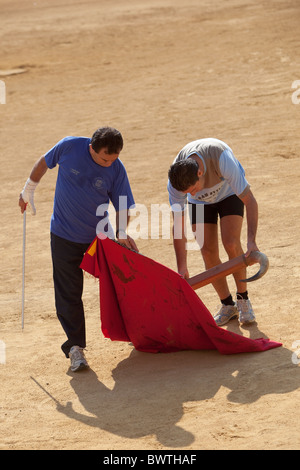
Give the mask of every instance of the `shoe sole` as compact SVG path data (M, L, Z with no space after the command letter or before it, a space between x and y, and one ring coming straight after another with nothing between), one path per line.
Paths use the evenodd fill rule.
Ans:
M80 365L75 368L72 368L71 366L71 371L74 372L76 372L84 370L89 368L90 367L86 364L82 363Z
M234 315L230 317L230 318L225 321L221 323L217 323L216 321L217 325L218 326L223 326L229 322L230 321L237 318L238 316L239 315L235 314Z
M252 319L252 320L243 321L239 320L240 324L243 325L248 325L253 323L256 322L256 319Z

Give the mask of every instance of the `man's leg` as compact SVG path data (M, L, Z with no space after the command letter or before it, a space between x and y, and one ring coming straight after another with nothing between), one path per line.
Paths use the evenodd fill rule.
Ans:
M206 270L207 270L221 263L219 255L218 236L218 229L217 224L205 223L203 228L204 232L204 240L203 245L201 249L201 253L203 258ZM224 277L213 282L212 284L218 294L220 299L224 299L228 297L230 293L227 282L226 277ZM193 232L195 228L193 225Z
M230 293L226 277L224 277L213 282L212 284L220 298L221 306L218 312L213 316L218 326L222 326L232 319L237 318L238 312L235 304ZM209 269L221 263L219 256L218 235L217 224L204 224L204 243L201 251L205 264L206 269Z
M230 259L237 257L244 253L241 244L241 232L243 220L242 216L236 215L229 215L221 218L220 220L221 236L223 245L227 254ZM247 284L239 281L246 278L246 267L242 269L233 274L237 288L237 292L245 292L247 289Z
M202 222L199 222L200 218L196 217L197 209L197 205L191 203L190 208L190 214L192 222L192 229L195 234L196 232L196 223L203 223L203 243L200 247L206 270L209 269L221 263L219 255L218 230L217 221L218 223L218 204L206 205L205 204ZM217 325L221 326L225 324L230 320L237 317L238 311L230 293L226 278L225 277L213 282L213 286L219 296L221 303L221 307L219 310L214 316Z
M241 236L241 231L243 219L240 215L229 215L221 218L221 231L222 241L229 258L230 259L242 255L243 251L240 240ZM248 299L247 284L240 279L246 279L246 267L244 267L233 274L235 280L237 292L237 307L239 311L239 322L245 324L255 322L255 317L250 300Z
M197 204L189 203L189 214L192 227L192 230L199 245L204 262L206 270L211 268L221 263L219 255L218 232L218 208L216 204L207 205L201 206ZM226 278L222 278L214 282L213 285L221 300L227 298L230 294ZM197 238L197 233L204 234L200 241Z
M83 274L80 265L85 251L89 245L74 243L51 234L51 246L53 266L53 275L57 316L68 338L66 342L62 345L62 349L66 356L69 357L69 353L72 346L78 346L85 349L86 343L85 322L82 298L83 284Z

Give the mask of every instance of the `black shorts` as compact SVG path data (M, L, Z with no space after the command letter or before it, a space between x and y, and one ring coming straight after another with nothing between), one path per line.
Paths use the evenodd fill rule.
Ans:
M211 204L194 204L189 202L188 205L189 215L192 226L197 223L206 223L217 224L218 216L221 218L225 216L232 215L238 215L243 217L244 213L244 204L238 196L233 195L226 198L219 202Z

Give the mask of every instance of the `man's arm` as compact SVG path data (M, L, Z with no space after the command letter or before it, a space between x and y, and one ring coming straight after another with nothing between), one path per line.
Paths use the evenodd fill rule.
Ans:
M244 203L246 208L247 226L247 248L246 257L253 251L259 251L256 242L256 238L258 223L258 205L256 200L251 190L249 190L246 195L240 198Z
M35 214L34 197L34 192L38 183L39 183L41 179L46 172L48 168L44 156L42 156L34 165L32 169L29 177L25 184L25 185L19 197L19 204L22 214L26 209L27 204L29 203L31 207L32 213Z
M173 244L175 252L177 264L177 269L179 274L186 279L190 277L189 276L187 265L187 253L186 246L187 240L185 234L185 220L184 211L182 212L172 212L173 218Z
M116 211L116 237L119 243L123 244L124 245L128 248L138 252L139 251L135 242L126 232L127 227L129 223L130 218L129 214L129 210L124 210L120 211Z

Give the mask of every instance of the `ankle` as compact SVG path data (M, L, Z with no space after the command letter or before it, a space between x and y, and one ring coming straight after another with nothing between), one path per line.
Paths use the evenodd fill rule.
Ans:
M238 300L248 300L248 291L244 291L246 292L238 292L236 293L237 299Z
M223 299L221 299L221 303L224 305L233 305L235 304L233 300L231 293L227 298Z

